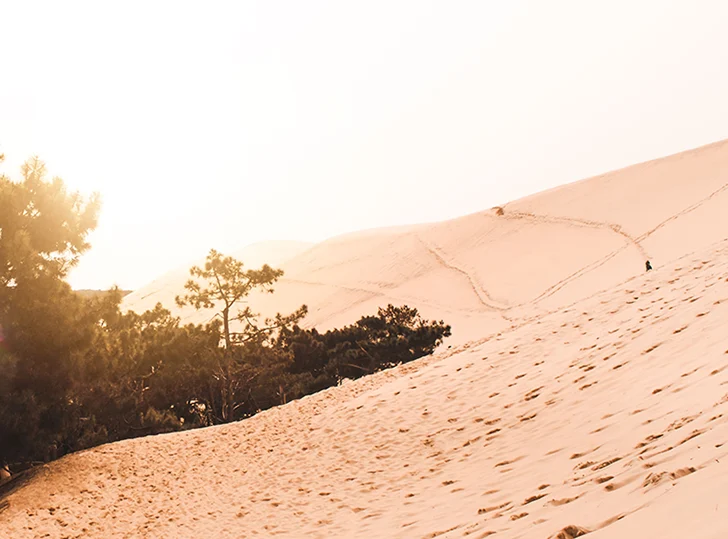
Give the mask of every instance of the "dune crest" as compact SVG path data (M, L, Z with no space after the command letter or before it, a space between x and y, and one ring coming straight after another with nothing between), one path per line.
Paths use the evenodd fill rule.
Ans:
M539 313L547 312L619 284L643 271L647 260L659 267L689 252L700 250L723 238L728 222L728 212L724 211L728 185L728 141L722 142L613 172L550 190L489 210L443 222L369 231L336 237L313 246L290 243L283 256L266 258L250 248L234 254L251 267L267 262L286 271L273 294L254 294L248 299L254 309L266 316L292 311L305 302L311 308L303 326L326 329L347 324L387 303L408 304L419 309L426 318L444 318L455 327L452 342L462 344L482 331L497 331ZM126 297L122 307L139 311L153 307L158 300L181 316L185 322L205 322L211 313L177 308L173 302L187 278L187 267L181 269Z

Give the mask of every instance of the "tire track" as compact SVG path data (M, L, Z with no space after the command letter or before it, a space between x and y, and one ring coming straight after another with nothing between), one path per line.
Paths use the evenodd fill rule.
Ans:
M543 215L538 215L525 212L509 212L504 214L505 218L529 219L536 222L552 224L564 224L596 229L610 230L615 233L623 237L626 242L634 246L638 250L645 260L649 260L649 256L640 243L640 239L636 238L625 232L621 225L617 224L575 218Z
M415 306L419 308L423 306L444 310L444 312L450 313L463 312L479 312L476 310L459 309L455 310L449 309L445 306L425 299L412 296L405 297L378 290L374 290L340 284L324 283L284 277L280 282L285 282L310 286L333 288L339 290L364 294L368 294L370 296L355 301L336 311L327 316L327 318L335 316L349 310L354 306L378 297L385 298L390 302L398 302Z
M480 286L472 275L467 271L456 265L445 256L440 249L424 240L419 235L417 238L425 248L438 262L442 266L446 268L457 272L465 276L469 283L472 290L482 305L491 310L499 311L507 320L503 312L509 310L509 306L499 304L484 288Z
M548 287L540 294L530 300L514 306L514 308L538 303L543 300L554 295L566 286L584 275L602 266L621 253L629 246L634 246L646 261L650 258L637 239L625 232L621 225L610 223L575 218L534 214L526 212L514 212L506 211L503 216L507 219L522 219L543 224L563 224L580 227L605 230L609 230L623 237L625 241L624 246L585 266Z
M607 228L621 235L639 250L646 261L650 258L640 243L671 222L697 209L707 202L724 192L728 190L728 182L706 197L664 220L648 231L635 238L625 232L620 225L574 218L532 214L525 212L504 212L503 217L508 218L512 216L516 218L529 219L536 222L547 223L571 223L575 225L603 229ZM625 246L609 253L600 259L580 269L554 284L545 290L538 296L526 302L513 306L513 308L537 303L553 295L578 278L604 265L627 248L626 244Z
M588 273L602 266L608 262L626 249L628 246L623 246L590 264L581 268L565 278L552 285L535 298L519 305L519 307L531 304L535 304L553 295L575 280Z
M695 210L704 204L727 190L728 190L728 183L723 185L723 186L716 190L706 197L666 219L650 230L646 232L637 238L637 241L642 241L650 236L670 222Z

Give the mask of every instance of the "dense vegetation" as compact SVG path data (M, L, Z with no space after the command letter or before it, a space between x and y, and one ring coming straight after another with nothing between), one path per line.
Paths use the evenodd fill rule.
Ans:
M60 179L47 180L43 163L34 158L24 165L20 183L0 175L0 466L7 464L16 469L109 441L238 420L263 410L340 383L343 379L360 377L431 353L451 331L443 322L424 321L414 308L389 306L351 325L322 333L299 325L306 314L306 307L264 321L248 307L239 310L238 305L255 288L271 292L282 271L265 266L257 270L246 269L241 262L211 250L204 267L194 267L177 304L216 310L218 315L207 325L184 325L161 305L141 314L119 310L123 292L115 289L103 294L74 293L64 278L89 246L85 238L95 228L100 205L97 196L86 200L77 193L69 193Z

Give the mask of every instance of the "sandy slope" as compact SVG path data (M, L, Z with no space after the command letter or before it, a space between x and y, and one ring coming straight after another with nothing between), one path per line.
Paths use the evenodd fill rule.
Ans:
M140 536L218 537L269 536L381 536L423 537L450 530L445 536L547 537L570 523L596 530L593 537L724 537L728 532L728 493L724 488L728 468L728 339L724 331L728 318L728 241L713 248L632 280L612 290L458 350L339 387L231 425L113 444L75 455L48 466L42 477L10 498L11 506L4 515L6 533L15 538L27 533L91 537Z
M728 537L728 335L728 229L727 225L728 143L723 143L574 184L509 204L502 216L488 212L432 226L339 238L307 250L285 263L292 290L321 290L335 306L322 300L317 311L324 321L341 320L378 299L407 296L441 317L482 323L461 330L463 344L429 358L332 389L236 424L112 444L61 459L44 468L35 480L9 497L0 532L8 537L354 537L550 537L573 525L589 531L587 537ZM645 251L655 263L656 271L644 273ZM296 288L297 279L312 284Z

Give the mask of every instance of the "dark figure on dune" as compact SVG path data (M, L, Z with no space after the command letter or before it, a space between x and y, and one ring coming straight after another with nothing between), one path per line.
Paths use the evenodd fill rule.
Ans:
M646 271L649 271L653 269L651 264L649 260L647 260L645 264L646 268Z

